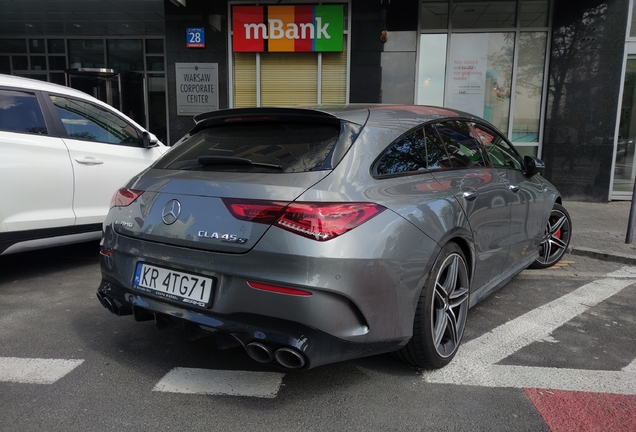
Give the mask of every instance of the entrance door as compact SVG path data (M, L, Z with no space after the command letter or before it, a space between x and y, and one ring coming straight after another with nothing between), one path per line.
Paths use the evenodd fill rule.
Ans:
M124 72L116 73L111 69L83 69L81 70L71 70L67 71L69 86L86 93L117 109L144 127L148 128L145 109L147 105L143 75L132 72Z
M620 115L619 133L617 144L615 160L614 179L612 193L612 199L631 199L636 175L635 151L636 133L636 58L628 58L626 67L623 96Z

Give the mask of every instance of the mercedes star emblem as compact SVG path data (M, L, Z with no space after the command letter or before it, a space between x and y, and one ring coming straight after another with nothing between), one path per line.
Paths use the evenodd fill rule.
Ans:
M180 214L181 210L181 205L179 201L173 199L168 202L164 207L162 213L162 219L165 224L169 225L174 223L178 218Z

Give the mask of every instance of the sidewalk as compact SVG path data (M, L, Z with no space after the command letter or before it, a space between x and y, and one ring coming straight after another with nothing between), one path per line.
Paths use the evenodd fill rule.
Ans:
M572 235L569 252L573 255L580 255L602 260L636 265L636 226L634 226L634 236L632 244L625 243L631 205L631 201L614 201L607 203L584 202L574 201L564 201L564 206L568 211L572 220Z

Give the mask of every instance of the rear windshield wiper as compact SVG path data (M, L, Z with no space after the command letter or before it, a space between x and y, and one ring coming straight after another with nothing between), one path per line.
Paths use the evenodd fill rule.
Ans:
M274 169L282 171L283 167L280 165L271 164L255 162L251 160L246 158L223 156L200 156L196 159L198 163L203 166L214 165L246 165L262 167Z

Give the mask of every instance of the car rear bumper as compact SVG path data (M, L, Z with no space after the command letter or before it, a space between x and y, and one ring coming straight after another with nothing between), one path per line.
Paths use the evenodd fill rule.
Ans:
M241 345L245 349L250 357L259 362L289 369L307 369L325 364L398 350L409 341L409 337L390 340L358 343L343 340L316 329L296 322L253 314L243 313L224 315L206 311L194 311L161 301L124 287L104 277L99 287L97 295L102 305L118 316L133 315L137 321L154 320L160 328L175 324L182 325L187 333L192 337L208 334L216 337L219 347L223 349Z

